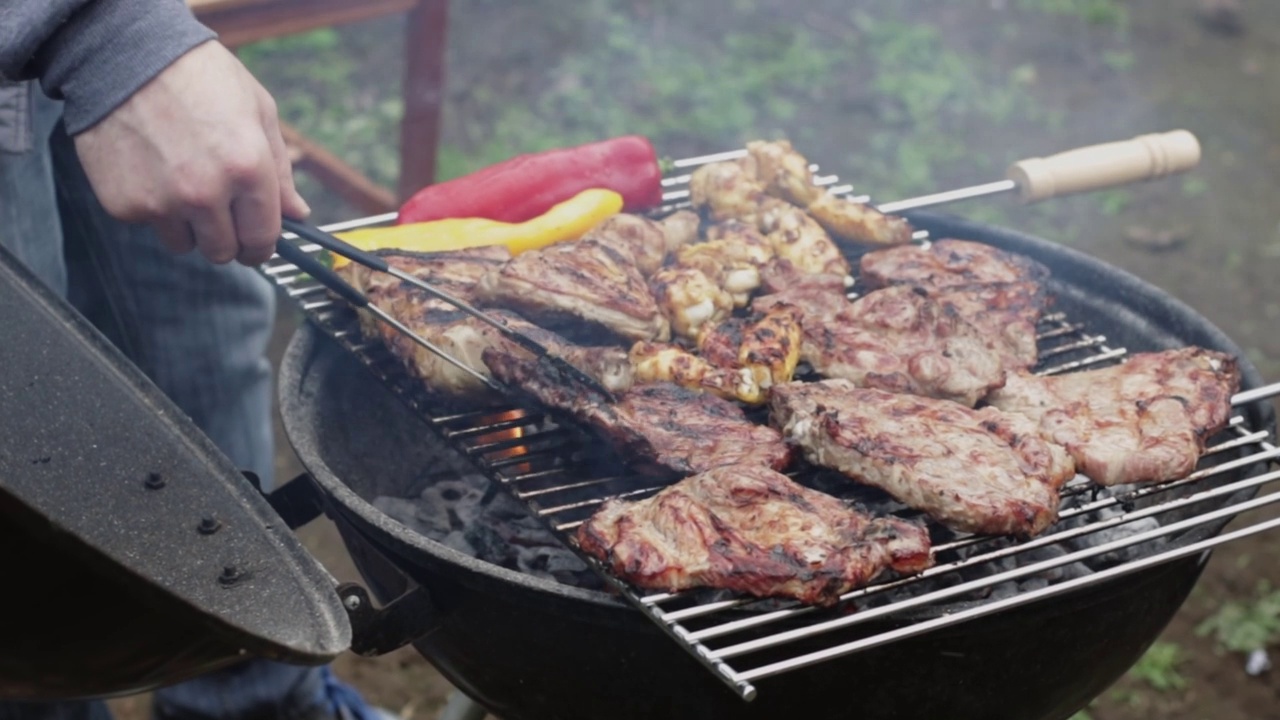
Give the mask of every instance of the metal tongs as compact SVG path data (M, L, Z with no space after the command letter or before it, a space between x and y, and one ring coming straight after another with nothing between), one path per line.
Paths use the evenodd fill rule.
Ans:
M461 299L391 265L378 255L364 251L322 230L301 222L285 218L282 223L285 230L370 269L387 273L431 295L488 324L541 359L545 359L567 376L600 394L610 401L615 401L614 395L595 378L552 352L536 340L492 317ZM404 324L370 302L366 296L313 256L282 238L277 241L277 253L357 308L363 308L425 348L471 375L495 391L511 395L512 390L493 378L470 367L436 345L417 334Z

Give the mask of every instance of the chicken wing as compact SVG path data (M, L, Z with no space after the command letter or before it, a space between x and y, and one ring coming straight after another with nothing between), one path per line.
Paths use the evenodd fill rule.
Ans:
M708 276L702 269L676 266L664 268L655 273L650 282L653 297L661 315L668 324L675 336L695 341L704 325L721 321L730 316L734 306L733 297L722 287L723 272ZM708 268L712 273L716 268Z

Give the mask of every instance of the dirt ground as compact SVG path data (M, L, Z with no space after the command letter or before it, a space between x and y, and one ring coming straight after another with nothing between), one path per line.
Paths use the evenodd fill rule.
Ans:
M1193 184L1173 182L1136 188L1117 199L1114 213L1091 201L1063 201L1071 220L1058 216L1060 235L1039 216L1008 205L1004 219L1072 244L1151 281L1197 309L1235 338L1269 379L1280 380L1280 334L1273 329L1280 314L1280 202L1280 3L1273 0L1199 2L1195 0L1130 0L1129 53L1125 73L1107 71L1090 36L1047 29L999 42L985 3L927 3L930 21L947 31L949 43L968 52L994 56L1015 68L1033 67L1040 87L1068 111L1063 126L1011 138L973 128L969 140L976 152L997 152L1009 145L1048 152L1078 144L1185 126L1199 134L1206 152ZM1145 665L1099 697L1086 713L1094 719L1239 720L1280 717L1280 669L1247 675L1244 654L1225 652L1194 629L1228 603L1250 601L1260 581L1280 584L1280 532L1240 540L1216 552L1195 592L1158 641L1176 649L1176 660ZM409 718L435 718L451 688L426 662L410 651L379 658L340 657L336 668L377 703ZM495 11L493 3L454 4L450 43L484 47ZM334 530L322 521L300 531L308 547L340 578L358 579ZM813 156L840 158L850 130L839 120L802 115L795 122L813 120L809 138ZM446 141L460 137L465 121L466 91L452 85L447 100ZM1197 10L1205 5L1239 10L1240 33L1197 19ZM458 70L472 85L508 75L511 68L476 63ZM122 718L141 720L146 698L128 698L114 703ZM278 467L280 479L292 477L301 468L282 439ZM791 20L786 3L738 3L774 7L768 22ZM297 318L286 308L282 313L278 340L285 342ZM1161 250L1151 237L1171 239L1171 248ZM1238 519L1228 530L1267 515ZM991 0L990 9L1017 3ZM833 161L837 173L852 174Z

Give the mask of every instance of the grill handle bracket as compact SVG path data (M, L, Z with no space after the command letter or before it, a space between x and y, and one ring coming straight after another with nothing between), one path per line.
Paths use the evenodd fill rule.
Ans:
M424 636L437 625L438 614L429 593L423 586L415 584L406 592L381 608L375 608L366 589L355 583L343 583L336 588L341 601L347 612L352 629L351 650L357 654L366 657L380 656L394 651Z

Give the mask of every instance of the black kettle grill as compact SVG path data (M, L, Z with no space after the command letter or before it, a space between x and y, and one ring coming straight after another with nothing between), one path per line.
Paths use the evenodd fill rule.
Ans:
M348 649L369 656L411 643L468 695L508 719L558 717L779 717L801 708L806 717L900 717L940 707L948 717L1066 718L1122 674L1157 636L1192 588L1208 555L1199 550L1058 597L877 648L779 678L754 701L745 704L614 594L572 588L486 564L413 533L369 505L375 490L396 480L397 467L376 466L367 437L346 437L353 417L342 406L377 423L384 438L426 438L422 422L317 323L307 323L293 340L281 377L281 403L290 440L312 474L265 496L155 387L69 305L46 290L0 247L0 407L8 424L0 438L0 537L5 581L0 603L0 699L30 700L98 697L136 693L173 683L255 656L302 664L323 664ZM941 235L987 241L1049 262L1064 279L1061 298L1122 342L1138 347L1196 343L1243 355L1219 330L1166 294L1115 268L1036 238L941 216L918 214L912 221ZM337 584L290 532L323 512L332 516L381 607L357 584ZM1268 463L1240 450L1222 453L1232 480L1269 481ZM1268 404L1252 403L1245 418L1249 427L1271 430L1275 421ZM1241 359L1246 389L1261 386L1256 369ZM1024 640L1035 635L1054 639L1049 656ZM1220 533L1225 517L1207 532Z

